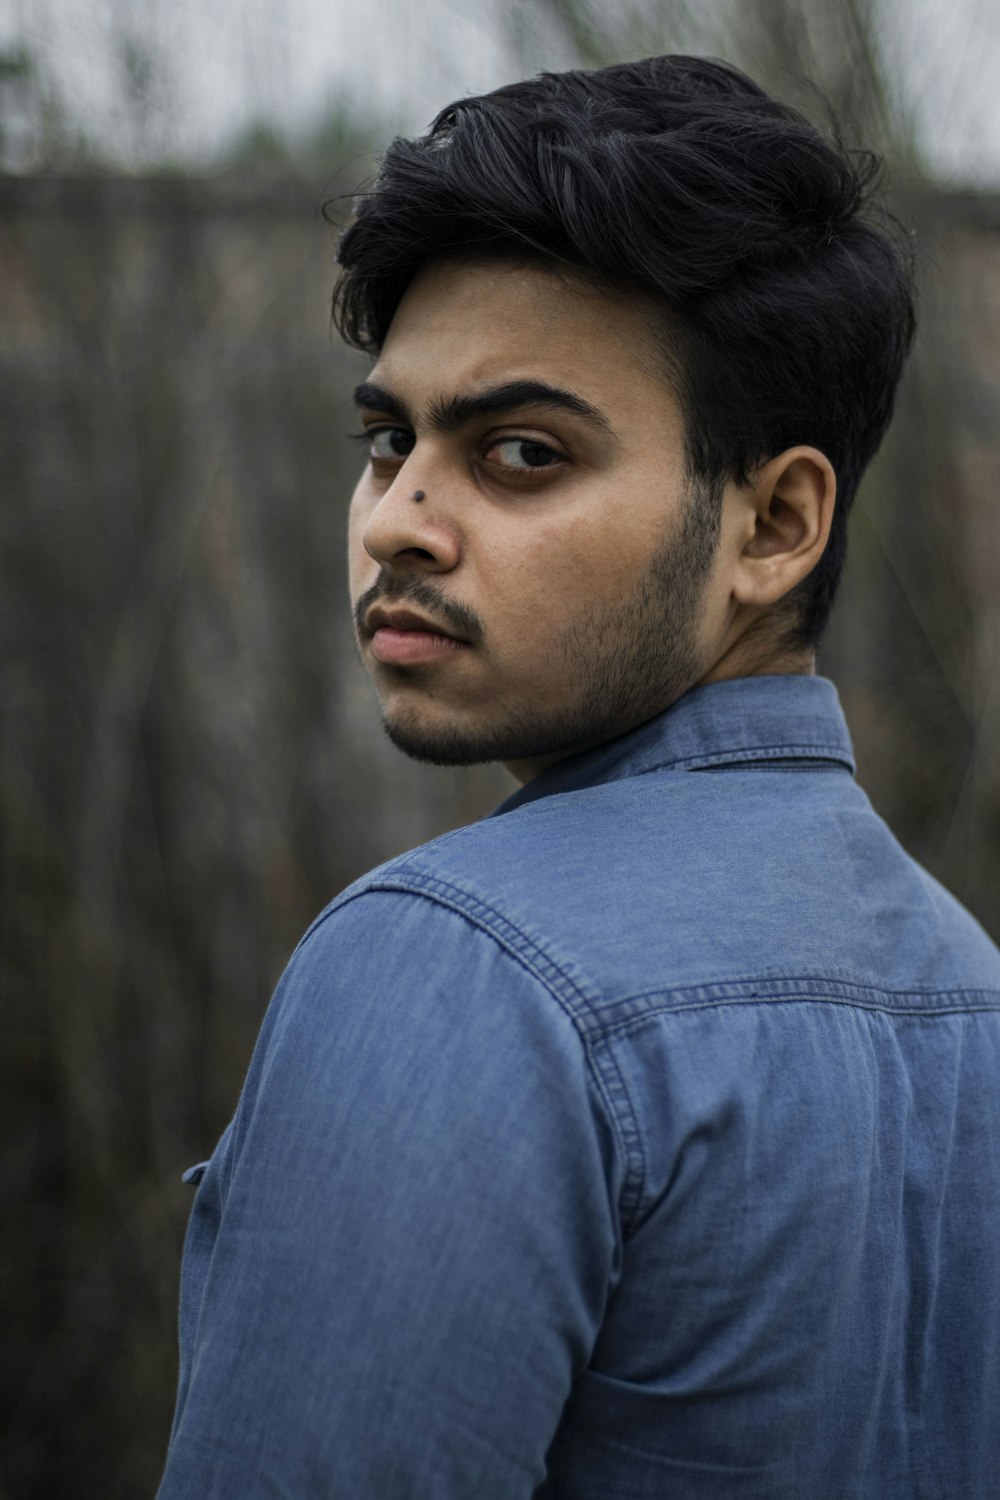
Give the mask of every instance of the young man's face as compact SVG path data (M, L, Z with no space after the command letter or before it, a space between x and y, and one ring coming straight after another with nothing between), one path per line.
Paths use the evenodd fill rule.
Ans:
M369 460L353 497L350 522L351 587L363 660L375 679L389 735L408 754L452 764L502 759L523 779L564 754L613 738L660 712L708 672L725 619L727 591L715 574L717 507L685 480L681 415L652 354L647 308L536 267L504 263L434 265L413 281L394 318L377 365L357 395L363 424L370 437Z

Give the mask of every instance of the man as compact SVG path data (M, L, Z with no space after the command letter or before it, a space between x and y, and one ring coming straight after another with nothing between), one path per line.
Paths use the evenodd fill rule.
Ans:
M395 142L343 242L335 312L345 336L377 357L357 395L367 462L351 506L350 555L358 638L393 740L411 755L448 764L503 760L523 785L494 816L387 864L342 893L302 939L272 1002L234 1120L200 1179L184 1257L180 1393L161 1500L320 1496L402 1500L931 1497L958 1500L1000 1495L1000 955L968 915L902 852L853 781L850 743L832 685L812 673L843 557L846 508L886 426L913 323L906 262L868 201L873 172L726 65L679 57L537 79L451 106L422 139Z

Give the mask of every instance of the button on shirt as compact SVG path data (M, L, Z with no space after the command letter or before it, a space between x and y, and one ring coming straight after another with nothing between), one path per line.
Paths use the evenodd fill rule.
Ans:
M350 887L315 922L293 955L266 1017L236 1114L197 1187L182 1268L180 1392L160 1500L758 1500L983 1500L1000 1495L1000 955L971 917L901 849L854 781L849 739L832 684L816 677L746 678L699 687L631 734L551 768L487 818L388 863Z

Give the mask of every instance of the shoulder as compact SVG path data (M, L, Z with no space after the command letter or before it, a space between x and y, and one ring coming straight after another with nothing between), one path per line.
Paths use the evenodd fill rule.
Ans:
M698 795L709 790L690 777L661 775L636 778L555 795L490 816L446 834L374 868L344 890L316 919L319 924L362 896L377 892L404 892L459 909L471 919L489 925L492 914L516 921L518 915L553 913L564 901L591 900L598 886L639 875L639 863L659 846L659 824L667 816L677 831L703 821L720 799ZM678 868L679 844L672 867Z
M346 937L365 910L391 949L401 942L398 916L436 909L435 930L452 930L457 951L489 946L532 975L591 1038L603 1028L617 1003L638 995L675 993L710 984L800 975L936 991L1000 986L1000 955L970 917L905 853L847 772L728 768L714 773L656 772L540 799L446 835L372 871L338 897L314 924L308 943L328 924Z
M594 1040L608 1002L647 984L642 939L654 939L657 982L685 976L688 965L674 962L686 945L703 955L704 903L696 896L692 903L691 859L711 860L709 820L722 828L727 820L719 808L721 785L688 776L659 774L550 796L451 832L375 868L345 890L315 919L296 955L305 962L342 963L377 942L377 963L388 972L397 961L499 972L517 967L526 972L584 1036ZM722 868L724 838L719 837L716 871Z
M408 1160L430 1160L433 1144L446 1139L471 1160L473 1133L485 1148L499 1123L516 1121L526 1141L542 1139L549 1130L605 1162L610 1181L624 1181L632 1171L624 1127L591 1050L571 984L514 933L478 916L466 905L423 892L403 879L394 885L387 866L360 881L317 918L296 949L276 989L261 1031L242 1096L233 1141L236 1157L253 1147L252 1134L278 1118L314 1155L320 1141L368 1141L373 1152L394 1140Z

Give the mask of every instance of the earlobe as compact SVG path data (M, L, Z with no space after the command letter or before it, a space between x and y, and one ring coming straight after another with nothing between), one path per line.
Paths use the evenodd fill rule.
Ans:
M816 448L800 447L789 449L766 463L744 495L752 530L743 547L732 594L738 603L759 607L771 606L796 586L817 565L828 540L836 496L836 478L829 460Z

